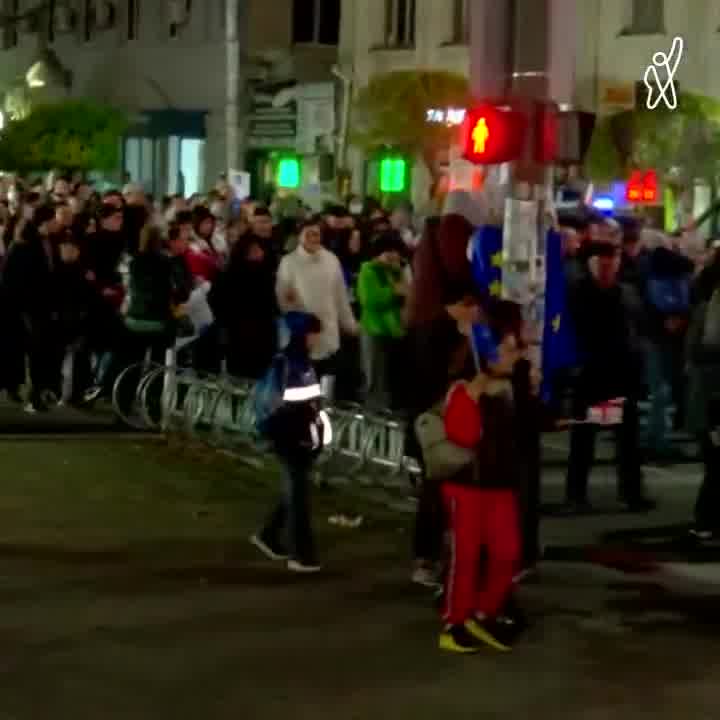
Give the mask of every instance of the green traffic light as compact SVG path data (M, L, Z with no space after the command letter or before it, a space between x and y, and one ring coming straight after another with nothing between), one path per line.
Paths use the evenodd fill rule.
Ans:
M294 189L300 187L301 181L301 172L299 159L294 157L286 157L280 159L278 163L277 174L277 184L279 188Z
M382 159L380 166L380 190L384 193L402 192L406 189L407 177L407 162L404 158L396 157L387 157Z

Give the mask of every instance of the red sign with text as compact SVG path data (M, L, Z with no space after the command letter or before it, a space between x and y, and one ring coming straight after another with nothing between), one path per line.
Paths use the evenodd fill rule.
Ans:
M658 202L658 183L657 174L655 170L643 171L637 170L632 172L631 176L627 184L626 195L626 200L631 203L640 204L646 203L650 204Z

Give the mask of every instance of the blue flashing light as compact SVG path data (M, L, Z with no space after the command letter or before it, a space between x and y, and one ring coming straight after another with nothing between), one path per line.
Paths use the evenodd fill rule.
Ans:
M592 201L592 206L597 210L603 213L603 214L612 215L615 209L615 202L613 198L609 196L598 196Z

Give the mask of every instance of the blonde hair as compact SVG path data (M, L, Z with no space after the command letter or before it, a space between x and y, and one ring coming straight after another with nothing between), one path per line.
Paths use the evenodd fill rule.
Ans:
M143 228L140 235L139 250L140 254L154 253L158 253L163 250L165 243L165 239L163 233L159 227L151 224L147 224Z

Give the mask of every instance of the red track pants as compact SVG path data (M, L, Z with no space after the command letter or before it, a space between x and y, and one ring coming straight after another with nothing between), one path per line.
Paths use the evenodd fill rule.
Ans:
M444 621L451 624L461 624L480 612L488 617L496 617L510 593L520 557L520 536L516 494L511 490L496 490L449 484L443 484L442 492L450 530L450 560L445 589ZM481 554L484 549L486 554L485 569L481 569Z

